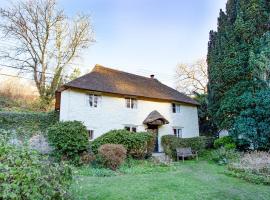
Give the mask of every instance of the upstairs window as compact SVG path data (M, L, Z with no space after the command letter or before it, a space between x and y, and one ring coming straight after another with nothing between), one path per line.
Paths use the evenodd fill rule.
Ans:
M181 107L180 109L180 104L172 103L172 112L175 113L180 113Z
M136 126L126 125L124 128L128 131L133 132L137 132L137 127Z
M182 138L182 128L173 128L174 135L179 138Z
M99 95L90 94L88 97L89 97L89 105L90 107L94 107L95 108L100 106L101 100L101 96Z
M126 102L126 107L132 109L136 109L137 107L137 99L133 98L125 98Z
M88 140L93 140L94 136L94 130L88 130Z

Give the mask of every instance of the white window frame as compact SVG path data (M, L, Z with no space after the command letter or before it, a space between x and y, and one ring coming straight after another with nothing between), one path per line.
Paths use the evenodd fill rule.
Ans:
M126 97L125 100L125 107L129 109L137 109L138 105L138 100L135 98L130 97Z
M95 94L88 94L87 97L87 102L89 107L90 105L90 108L97 108L101 106L101 95Z
M172 103L172 113L180 113L181 111L181 105L177 103Z
M135 125L124 125L124 129L129 131L132 132L136 133L138 130L137 131L137 126ZM135 132L134 130L135 128ZM127 128L128 128L128 129L127 130Z
M183 138L183 127L173 127L173 135L179 138Z

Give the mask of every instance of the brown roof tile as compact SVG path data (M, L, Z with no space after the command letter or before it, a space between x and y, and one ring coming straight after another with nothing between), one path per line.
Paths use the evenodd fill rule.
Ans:
M196 101L189 97L163 84L156 79L141 76L109 68L104 67L100 65L96 65L93 70L89 73L74 80L64 85L65 89L70 87L94 91L106 92L116 94L129 95L133 96L151 98L165 100L181 102L190 104L195 105L200 105Z

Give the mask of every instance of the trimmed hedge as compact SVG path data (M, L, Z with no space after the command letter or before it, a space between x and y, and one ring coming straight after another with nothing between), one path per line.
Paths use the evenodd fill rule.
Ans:
M112 130L95 139L91 144L91 148L95 155L98 151L98 149L101 145L106 144L122 144L127 150L127 155L129 155L135 158L143 158L149 155L153 152L154 147L153 136L151 133L145 132L141 132L133 133L126 130Z
M173 135L166 135L161 137L161 143L163 147L165 153L170 156L176 158L176 148L180 148L191 147L193 151L194 150L197 151L200 153L204 150L205 150L209 142L209 140L208 138L204 136L189 138L179 138Z
M0 129L10 130L11 129L22 129L26 131L26 132L30 132L32 133L36 131L41 131L43 132L47 130L47 128L54 124L58 121L59 117L58 112L51 112L45 113L39 112L41 113L35 112L0 112Z

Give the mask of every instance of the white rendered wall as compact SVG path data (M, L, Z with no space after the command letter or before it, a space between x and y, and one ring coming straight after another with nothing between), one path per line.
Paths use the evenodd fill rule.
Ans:
M123 129L125 125L133 125L137 126L137 131L145 131L146 126L142 124L143 121L151 111L156 110L166 118L170 123L166 125L160 126L158 131L159 135L159 144L161 136L171 134L173 134L173 127L178 127L182 128L182 137L186 138L191 137L199 136L197 107L193 106L181 105L181 113L172 113L172 107L170 102L158 102L142 100L138 100L137 109L132 109L126 108L125 98L106 96L102 96L101 102L96 109L89 106L87 93L68 89L61 92L60 120L64 121L73 120L82 121L89 130L94 130L94 139L113 129ZM161 144L159 145L160 152L162 150Z

